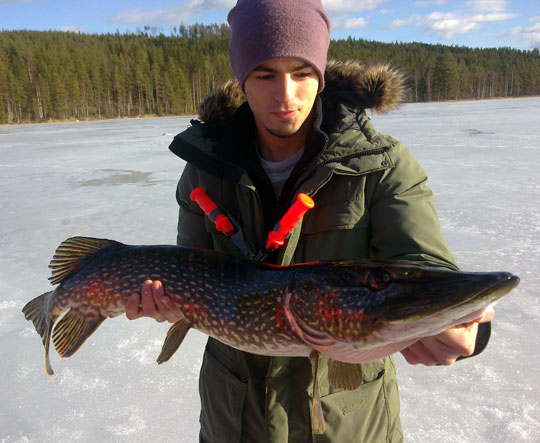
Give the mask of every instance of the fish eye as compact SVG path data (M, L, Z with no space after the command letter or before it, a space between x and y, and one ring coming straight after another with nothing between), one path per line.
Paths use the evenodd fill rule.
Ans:
M368 282L372 290L381 290L387 288L391 280L390 275L386 272L379 270L374 270L370 272Z

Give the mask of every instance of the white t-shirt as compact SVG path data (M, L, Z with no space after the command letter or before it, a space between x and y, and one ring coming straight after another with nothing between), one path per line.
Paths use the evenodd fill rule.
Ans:
M284 160L276 162L269 161L262 158L258 152L258 154L263 168L273 185L278 200L283 186L287 180L295 166L302 156L304 150L303 148L290 157Z

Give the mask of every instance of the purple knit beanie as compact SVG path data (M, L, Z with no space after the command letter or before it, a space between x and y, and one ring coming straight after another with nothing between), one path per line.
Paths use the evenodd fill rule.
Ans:
M231 30L231 36L229 46L229 55L232 68L243 90L245 80L248 75L256 66L270 59L285 57L295 57L300 58L314 67L319 77L319 93L324 87L324 78L331 25L328 17L323 8L320 0L238 0L237 5L229 12L228 19Z

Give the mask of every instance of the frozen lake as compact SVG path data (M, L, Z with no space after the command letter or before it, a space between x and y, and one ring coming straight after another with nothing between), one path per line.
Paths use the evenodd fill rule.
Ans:
M189 125L189 117L0 126L0 338L2 357L0 364L0 442L197 442L199 409L197 383L205 337L193 329L169 363L158 366L155 362L168 327L148 319L130 322L123 317L106 321L73 357L63 360L52 350L50 360L57 374L50 378L45 372L42 344L31 323L26 321L20 309L26 302L49 289L47 265L59 243L69 236L80 235L109 238L132 244L174 244L176 227L175 186L184 164L167 150L172 137ZM491 342L484 354L449 367L409 366L400 355L396 357L402 402L402 418L406 442L539 442L540 434L540 98L408 105L387 115L372 117L378 130L402 140L427 170L444 231L461 269L476 271L509 271L522 277L521 286L497 305Z

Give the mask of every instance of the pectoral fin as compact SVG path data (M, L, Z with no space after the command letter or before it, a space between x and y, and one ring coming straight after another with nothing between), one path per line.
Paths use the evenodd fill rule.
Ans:
M335 389L353 390L359 387L362 382L362 368L361 364L352 364L334 360L332 359L328 359L328 380L330 385Z
M325 431L325 423L320 399L318 381L318 367L320 356L319 352L313 350L309 357L312 366L313 382L312 408L311 413L312 429L313 433L318 434L323 434Z
M157 359L158 364L168 361L170 358L176 351L182 342L188 330L190 329L191 325L187 320L183 319L174 323L171 327L168 332L165 340L160 354Z

